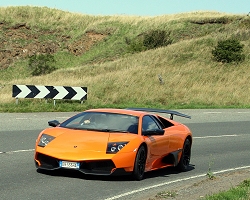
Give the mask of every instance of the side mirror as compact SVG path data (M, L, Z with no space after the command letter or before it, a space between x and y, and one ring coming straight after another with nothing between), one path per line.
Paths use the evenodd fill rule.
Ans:
M153 135L164 135L164 133L165 131L161 129L153 129L155 130L150 130L144 131L143 130L142 135L146 136Z
M48 125L54 127L58 126L60 123L60 122L56 120L51 120L53 121L48 121Z

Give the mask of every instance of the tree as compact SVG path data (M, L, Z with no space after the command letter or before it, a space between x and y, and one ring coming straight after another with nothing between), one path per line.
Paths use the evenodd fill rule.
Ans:
M234 62L239 62L244 60L246 55L242 54L244 45L240 44L240 43L238 40L234 39L226 39L228 40L223 40L218 42L217 46L212 50L212 54L215 60L219 62L227 63Z

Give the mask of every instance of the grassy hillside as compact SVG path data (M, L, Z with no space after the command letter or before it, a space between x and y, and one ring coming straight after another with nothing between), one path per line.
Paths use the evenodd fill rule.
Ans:
M165 108L246 107L250 108L250 85L249 81L250 71L250 17L241 15L231 15L224 13L200 12L166 15L154 17L123 16L95 16L64 12L59 10L39 7L9 7L0 9L0 96L0 111L31 110L35 111L52 110L79 110L95 107L116 107L139 106ZM83 86L88 87L88 100L82 104L69 101L65 102L59 101L56 108L51 104L45 104L44 100L20 99L19 105L15 105L15 100L12 96L12 84L50 85ZM245 61L238 64L234 63L224 64L214 61L211 52L220 40L227 39L232 37L237 38L244 46ZM173 43L167 46L136 53L131 52L128 42L151 30L162 30L169 31ZM32 76L28 67L29 56L41 53L49 53L54 55L58 69L50 74L41 76ZM164 82L158 81L160 76Z

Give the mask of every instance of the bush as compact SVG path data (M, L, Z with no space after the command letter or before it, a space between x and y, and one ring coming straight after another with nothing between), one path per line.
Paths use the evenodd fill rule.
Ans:
M55 64L55 60L53 55L49 54L40 54L38 55L32 55L29 59L29 63L28 65L31 70L31 74L34 76L42 75L44 74L48 74L55 70L56 69Z
M128 49L130 52L141 52L146 50L146 48L143 44L143 40L141 39L136 39L138 40L129 41L128 44L129 44Z
M172 43L172 39L170 37L170 32L167 33L166 31L162 30L152 30L145 34L143 41L143 45L148 49L152 49L164 46L166 46Z
M234 39L226 39L228 40L219 41L216 47L212 50L212 54L215 60L219 62L227 63L234 62L239 62L244 60L246 55L242 54L244 45L240 44L240 43L238 40Z
M166 46L172 43L172 40L170 36L170 32L167 32L163 30L152 30L148 32L140 34L139 36L131 41L126 38L125 37L126 42L129 46L128 47L129 51L135 52L139 52L143 51L160 47L165 46Z

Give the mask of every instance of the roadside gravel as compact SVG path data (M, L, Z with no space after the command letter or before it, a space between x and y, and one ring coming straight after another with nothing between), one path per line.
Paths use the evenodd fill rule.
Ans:
M250 180L250 169L244 169L231 172L214 175L214 179L209 179L208 176L200 178L181 182L169 185L166 187L158 190L150 191L146 194L144 194L132 199L137 200L145 199L146 200L164 200L168 199L173 200L200 200L204 199L208 195L214 194L222 191L226 191L233 187L238 185L245 180Z

